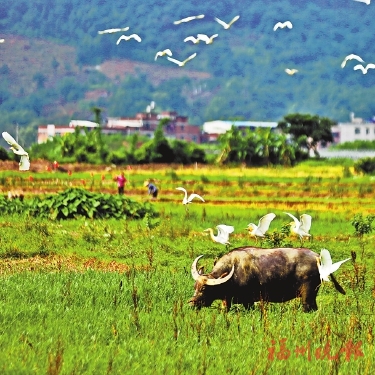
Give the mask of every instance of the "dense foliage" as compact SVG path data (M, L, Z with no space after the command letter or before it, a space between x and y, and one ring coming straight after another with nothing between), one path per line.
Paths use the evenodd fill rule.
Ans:
M356 161L354 164L354 170L359 173L368 174L375 174L375 158L373 157L366 157Z
M0 213L3 214L25 213L34 217L48 218L53 220L70 219L80 217L84 217L92 219L102 219L115 218L120 219L129 218L133 218L137 219L142 218L147 214L152 217L156 215L152 205L148 203L143 204L122 195L117 195L91 192L84 189L74 188L70 188L58 194L53 194L43 197L36 196L30 200L10 199L0 196Z
M346 55L353 53L360 55L367 63L375 53L372 35L368 31L373 23L375 8L355 1L342 2L315 0L310 2L286 0L258 0L244 3L227 0L198 2L177 0L159 2L130 0L126 2L93 0L84 2L76 0L44 1L0 0L0 24L3 35L19 35L28 38L16 59L12 60L14 49L1 48L3 62L0 68L0 115L3 120L3 130L9 130L18 122L23 139L29 144L35 140L35 127L39 123L67 122L72 115L90 118L89 105L99 105L106 109L106 114L112 116L128 116L144 109L151 100L155 101L159 109L175 109L188 116L194 124L200 125L206 120L235 118L279 121L285 114L297 112L313 113L339 121L347 120L350 111L354 111L364 118L371 118L375 111L374 97L375 76L371 70L365 75L358 71L353 71L354 62L349 60L343 70L340 65ZM210 79L173 78L172 74L164 73L162 83L151 81L151 74L124 78L109 78L93 67L111 59L129 59L162 67L181 69L164 58L154 61L155 52L166 47L172 48L175 58L181 59L196 51L198 56L183 68L211 73ZM74 46L76 61L68 61L50 48L43 58L43 70L34 64L35 57L30 53L39 38ZM98 30L125 26L142 37L142 42L123 42L116 46L117 34L98 35ZM184 37L198 33L219 34L212 45L183 43ZM109 95L93 101L84 100L85 92L103 87ZM242 17L227 31L212 19L218 17L227 21L237 14ZM174 26L173 21L197 13L206 14L204 19ZM274 32L273 25L282 19L290 19L294 29L280 29ZM284 72L284 68L297 68L299 72L292 77ZM21 84L20 73L25 74L29 69L31 78ZM35 126L30 131L24 129L29 125ZM24 60L24 66L15 65ZM88 64L93 69L84 69Z

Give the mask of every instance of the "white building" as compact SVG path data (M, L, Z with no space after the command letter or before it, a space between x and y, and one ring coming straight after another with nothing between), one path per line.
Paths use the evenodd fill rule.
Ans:
M213 142L217 140L218 136L225 133L231 129L232 125L241 129L246 129L254 130L257 128L271 128L273 129L277 127L278 122L271 122L249 121L225 121L217 120L215 121L211 121L203 123L203 132L208 140L209 142Z

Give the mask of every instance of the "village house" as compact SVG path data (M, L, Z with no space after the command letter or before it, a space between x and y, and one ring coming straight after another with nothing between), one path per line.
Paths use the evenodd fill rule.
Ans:
M108 117L102 127L101 127L103 134L109 134L120 133L128 135L138 133L152 138L157 127L161 119L168 118L170 123L164 128L166 138L189 141L197 143L202 143L204 139L200 126L188 124L188 117L179 115L174 111L164 111L160 113L154 112L148 107L146 112L137 113L135 117ZM55 124L41 125L38 128L38 137L37 142L42 143L56 136L62 136L68 133L73 133L77 126L89 128L98 127L97 123L89 121L77 120L73 120L67 125L53 125Z

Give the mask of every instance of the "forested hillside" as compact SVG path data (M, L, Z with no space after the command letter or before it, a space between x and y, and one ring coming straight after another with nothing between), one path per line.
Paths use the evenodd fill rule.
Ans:
M242 2L217 0L196 1L164 0L91 1L69 0L48 1L44 0L0 0L0 37L6 40L0 47L0 127L8 130L17 122L22 127L32 124L65 122L74 116L90 117L90 106L100 106L108 116L127 116L144 109L151 100L155 100L158 110L176 109L196 124L215 119L280 120L284 115L294 112L311 113L329 117L337 121L347 120L351 111L364 118L371 118L375 113L375 69L365 74L352 68L359 62L349 60L344 68L340 66L345 56L353 53L362 57L365 65L375 61L374 26L375 6L351 0L336 1L260 0ZM111 76L104 68L109 61L120 61L125 59L151 65L132 76ZM143 39L140 43L132 40L115 45L120 33L98 35L98 30L130 26L125 35L136 33ZM196 51L197 56L181 68L161 56L154 61L156 52L169 47L175 59L182 60ZM14 51L7 43L7 38L22 37L23 45L17 52L18 61L26 61L25 65L15 70ZM198 34L218 35L212 44L184 42L185 37ZM195 76L176 76L172 71L190 71L210 73L210 79ZM95 89L104 89L109 95L88 101L84 94ZM239 14L239 20L226 30L213 19L217 17L227 22ZM204 18L176 25L173 21L204 13ZM277 22L290 20L294 28L272 29ZM36 55L38 43L49 44L43 56ZM291 76L285 73L286 68L297 68L299 72ZM157 83L151 73L158 68L160 79ZM30 142L33 132L29 130L23 136ZM30 69L28 80L20 80L21 71L25 76ZM69 50L69 56L59 53L65 49Z

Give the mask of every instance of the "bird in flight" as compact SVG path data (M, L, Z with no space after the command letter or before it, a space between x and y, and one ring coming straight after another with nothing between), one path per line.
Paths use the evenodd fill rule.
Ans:
M170 49L165 49L161 51L158 51L155 56L155 62L160 55L160 57L162 56L169 55L167 56L172 56L172 53Z
M248 225L247 229L251 237L253 237L256 239L256 243L258 237L264 238L266 233L269 228L271 221L277 216L273 213L271 213L264 215L259 221L258 226L253 223L248 224Z
M286 68L285 71L288 75L293 75L299 71L296 69L290 69Z
M293 233L299 236L302 241L304 237L310 237L312 236L308 233L311 227L311 222L312 218L311 216L307 214L302 214L299 221L296 217L289 213L285 212L285 213L291 217L294 221L290 223L292 233Z
M190 55L188 58L183 61L179 61L168 56L167 57L168 60L172 62L173 62L181 67L183 66L189 61L196 57L197 53L193 53L195 54Z
M184 18L180 20L179 20L172 22L176 25L183 23L189 22L195 19L200 19L204 18L204 16L202 13L201 15L195 16L191 16Z
M355 0L353 1L361 2L366 3L364 4L370 5L371 1L372 0Z
M199 34L197 35L198 39L203 41L207 44L212 44L214 39L215 38L219 35L217 34L215 34L210 37L208 35L204 34Z
M322 249L320 255L321 256L317 258L317 264L320 276L321 281L330 281L328 277L328 276L334 272L345 262L351 259L352 258L348 258L344 260L334 263L332 263L332 261L330 253L327 249Z
M6 132L3 132L2 135L5 141L11 146L10 149L17 155L21 156L19 164L19 170L23 171L28 170L29 170L30 166L29 156L27 152L22 148L10 134Z
M293 26L291 22L290 21L287 21L283 22L278 22L274 25L273 30L274 31L275 31L279 28L283 28L288 27L286 28L292 29Z
M201 39L199 37L195 38L194 36L189 36L185 38L184 41L184 42L188 42L189 41L193 42L193 44L197 44L199 43Z
M217 236L214 236L212 227L207 229L203 231L205 232L209 232L210 234L211 239L215 242L220 243L224 245L230 245L229 240L229 235L234 231L234 227L222 224L215 226L218 231L218 232Z
M367 73L368 69L375 69L375 64L371 63L367 64L365 68L362 64L361 66L361 64L355 65L353 69L356 70L360 70L358 69L362 70L362 73L365 74Z
M240 17L238 14L237 16L236 16L228 23L225 22L216 17L215 16L215 21L217 21L220 25L224 27L224 29L229 29L232 25L233 23L237 21Z
M108 29L100 31L98 31L98 34L103 34L112 33L128 31L129 29L129 27L124 27L126 28L116 28Z
M5 39L0 39L0 43L4 43L5 41Z
M184 205L186 205L193 202L191 201L195 198L197 198L204 202L205 202L203 198L199 195L194 193L190 194L188 198L187 193L186 189L185 189L181 187L177 187L176 189L184 192L184 197L182 203Z
M135 39L136 41L141 42L142 39L138 36L140 35L135 34L131 34L130 36L123 35L117 40L116 44L118 45L121 41L122 40L123 40L127 41L131 39Z
M341 68L344 68L346 64L346 62L353 59L357 60L361 62L365 62L364 61L360 56L353 54L348 54L350 55L346 56L341 64Z

